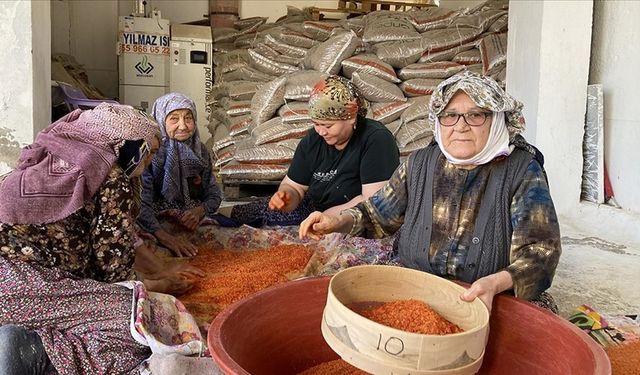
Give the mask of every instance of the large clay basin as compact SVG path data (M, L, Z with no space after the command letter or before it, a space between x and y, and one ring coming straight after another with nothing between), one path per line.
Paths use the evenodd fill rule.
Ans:
M320 363L339 358L324 341L320 328L330 277L322 277L294 281L270 288L250 296L230 306L218 315L209 328L208 337L208 346L215 360L225 374L282 375L295 374ZM500 295L495 298L490 321L490 332L483 363L478 374L555 375L611 375L611 369L609 361L603 349L584 333L567 321L547 311L507 295Z

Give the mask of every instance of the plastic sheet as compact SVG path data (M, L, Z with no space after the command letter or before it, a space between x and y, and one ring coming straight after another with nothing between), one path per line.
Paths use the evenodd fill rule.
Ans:
M390 82L396 83L400 82L392 66L382 61L374 54L363 54L354 56L342 61L342 70L345 77L351 78L354 72L370 74Z
M434 63L421 63L411 64L403 68L398 72L398 76L403 80L408 80L418 78L438 78L442 79L447 78L465 69L462 65L452 62L436 62Z
M305 57L304 64L305 68L309 68L329 74L337 74L340 70L342 61L352 56L356 48L360 41L353 31L349 31L337 36L331 37L326 41L312 48Z
M400 87L405 94L410 97L423 96L432 94L435 88L443 80L439 79L434 79L418 78L408 80L400 84Z
M284 93L286 77L282 76L275 79L270 82L261 85L252 99L251 106L251 112L253 116L253 121L255 125L260 125L272 117L280 106L284 103Z
M352 76L352 82L358 89L364 98L372 102L380 102L407 101L401 90L396 85L376 76L370 74L354 72Z

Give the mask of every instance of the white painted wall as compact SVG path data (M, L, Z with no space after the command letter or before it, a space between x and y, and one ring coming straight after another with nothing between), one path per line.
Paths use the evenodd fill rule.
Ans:
M243 18L258 16L265 17L269 17L268 22L274 22L279 18L286 15L286 5L294 6L300 9L307 7L314 6L322 8L337 8L338 0L240 0L240 17ZM483 0L440 0L440 7L451 9L466 7L473 7L485 1Z
M183 23L201 20L208 18L209 8L209 4L208 0L147 0L147 9L150 11L154 9L160 10L162 18L168 19L173 23ZM135 0L118 0L119 11L118 15L125 16L131 14L134 10Z
M268 22L274 22L279 18L287 14L287 5L291 5L300 9L313 6L321 8L336 8L337 4L337 0L240 0L240 17L245 18L257 16L269 18Z
M528 133L530 137L545 155L545 167L548 174L552 196L558 213L562 215L574 213L579 205L582 169L582 148L591 44L592 12L593 4L591 0L577 1L567 0L563 1L510 1L510 11L507 68L507 89L527 104L534 104L526 112L528 124L535 124Z
M0 1L0 17L3 21L0 25L0 48L3 52L0 56L0 81L2 85L0 92L0 171L4 171L15 162L20 147L32 142L36 134L50 123L51 114L50 73L50 8L48 2L10 1Z
M605 160L616 200L622 209L640 215L640 196L638 192L640 184L640 169L637 162L640 158L640 119L638 111L639 106L640 70L640 50L636 47L640 36L640 25L637 21L640 17L640 2L634 0L630 1L596 1L594 5L594 21L590 83L602 83L604 91Z

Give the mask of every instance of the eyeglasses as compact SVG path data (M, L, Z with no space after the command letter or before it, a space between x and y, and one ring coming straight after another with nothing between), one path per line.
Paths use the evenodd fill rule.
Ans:
M140 163L150 152L150 146L145 140L140 147L136 155L130 161L125 169L125 174L130 175L136 168Z
M449 127L454 126L458 122L460 117L462 116L466 124L470 126L476 126L474 127L482 126L485 122L487 118L492 116L492 112L469 112L461 114L445 112L438 116L439 121L442 126Z

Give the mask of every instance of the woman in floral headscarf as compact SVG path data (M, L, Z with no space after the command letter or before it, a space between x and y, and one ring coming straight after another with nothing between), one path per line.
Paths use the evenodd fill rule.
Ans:
M431 97L429 119L435 134L435 143L415 152L398 168L389 182L372 198L336 216L315 212L301 224L300 235L316 238L328 232L340 232L373 237L389 236L398 231L396 246L400 263L405 266L473 284L460 298L469 301L478 296L490 310L494 294L511 289L517 297L534 301L541 306L556 309L552 299L544 291L550 287L561 252L559 228L544 169L542 155L519 135L524 127L521 104L502 90L493 79L470 72L462 72L440 83Z
M309 112L315 127L299 142L286 177L281 183L278 190L271 198L265 211L264 224L277 225L297 225L314 209L335 215L344 209L352 207L371 196L386 183L399 163L399 152L392 134L385 126L376 121L365 118L368 108L368 104L349 80L335 75L318 82L313 88L309 102ZM238 206L231 216L239 217L238 212L249 207Z
M154 235L161 243L179 256L196 256L196 249L194 245L183 239L170 233L161 226L158 216L163 215L175 218L186 229L195 230L205 216L214 216L223 199L212 172L212 164L209 154L200 139L197 123L197 114L195 104L191 99L180 93L169 93L157 99L153 106L152 113L159 125L162 136L161 146L150 167L143 174L142 210L138 220L142 229Z

